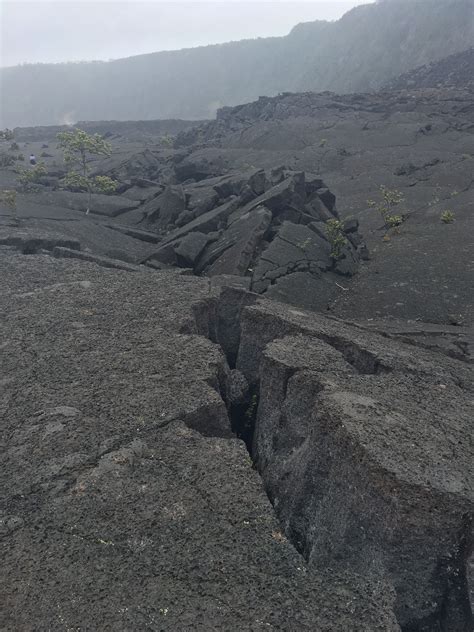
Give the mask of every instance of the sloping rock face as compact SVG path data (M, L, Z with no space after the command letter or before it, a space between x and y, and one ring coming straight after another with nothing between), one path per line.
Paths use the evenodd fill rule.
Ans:
M474 83L474 47L467 50L444 58L416 68L402 75L388 83L385 87L390 90L397 90L419 88L432 88L460 86L465 86Z
M465 568L472 549L473 484L472 423L473 367L420 350L415 354L408 348L344 323L272 304L264 303L243 309L237 367L255 389L258 385L259 398L252 452L285 533L314 567L352 568L367 577L389 580L396 593L395 611L402 630L466 632L473 626Z
M225 306L208 280L166 272L108 270L86 262L35 255L26 256L5 250L2 254L1 304L2 316L1 411L3 420L0 467L1 629L6 631L78 629L151 630L244 630L399 631L392 609L393 591L383 579L367 580L356 572L318 568L305 562L283 533L243 443L233 435L227 406L245 396L245 380L229 368L224 353L214 341L225 333Z

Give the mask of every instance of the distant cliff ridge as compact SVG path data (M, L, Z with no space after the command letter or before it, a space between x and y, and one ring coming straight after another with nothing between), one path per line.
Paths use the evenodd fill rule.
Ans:
M107 62L24 65L0 70L1 101L0 127L73 123L79 120L113 119L117 120L171 118L200 119L213 117L218 107L252 101L262 94L271 96L284 91L319 91L330 90L338 92L369 91L379 88L391 79L414 68L474 46L474 0L426 0L422 2L403 0L386 0L352 9L336 22L312 22L298 25L285 37L250 40L177 51L148 54Z

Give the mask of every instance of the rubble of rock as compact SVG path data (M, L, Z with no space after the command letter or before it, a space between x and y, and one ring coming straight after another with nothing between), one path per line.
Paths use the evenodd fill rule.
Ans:
M356 273L360 259L368 256L367 248L358 232L358 220L341 222L341 234L344 244L336 254L328 234L327 221L339 219L334 196L317 175L282 168L269 171L255 169L166 186L164 191L142 206L143 221L139 224L162 234L158 249L144 262L152 267L180 266L208 276L229 275L248 277L252 291L262 294L267 293L284 300L309 307L325 307L332 286L321 278L331 278L333 286L338 275L350 276ZM123 217L127 222L127 213Z
M188 130L178 136L176 145L190 153L183 161L189 170L192 165L215 174L221 164L229 170L242 170L247 163L266 170L283 163L289 168L318 174L335 194L341 218L352 217L357 219L371 255L371 264L361 266L358 273L346 281L331 303L332 312L351 319L393 318L427 321L447 325L454 319L468 324L474 322L474 310L470 279L472 272L470 252L474 249L472 225L474 134L474 93L470 73L463 74L461 65L457 86L448 85L454 64L448 60L436 66L436 86L417 89L387 90L369 94L286 93L219 110L215 120ZM368 200L379 199L381 186L400 192L405 200L400 209L407 219L399 231L384 242L384 230L379 213L368 206ZM439 219L446 209L454 213L455 219L448 227Z

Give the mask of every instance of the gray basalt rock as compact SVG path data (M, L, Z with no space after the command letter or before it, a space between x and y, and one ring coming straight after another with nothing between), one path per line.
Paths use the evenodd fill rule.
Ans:
M262 291L274 283L280 278L297 271L311 273L319 275L321 271L329 270L333 264L330 254L331 248L328 242L306 226L285 222L278 231L269 245L262 253L253 273L252 284L253 291Z
M198 185L198 186L186 187L186 207L193 212L194 216L197 217L214 208L219 200L219 195L212 186L203 187Z
M209 236L200 232L191 232L184 237L174 249L177 256L178 265L182 265L185 267L193 267L210 240Z
M91 214L102 215L113 218L134 210L138 208L139 202L134 200L130 200L118 195L114 195L92 194L91 198L90 209ZM85 212L87 209L89 201L89 197L87 193L80 193L58 190L52 191L43 191L37 199L37 202L54 207Z
M196 231L206 233L213 232L227 225L228 216L238 207L238 200L235 198L230 198L227 202L188 222L167 234L163 241L168 242L178 239L189 233Z
M244 375L239 370L234 369L229 372L227 380L226 396L228 403L232 406L237 406L242 405L248 402L250 398L249 387L248 383Z
M466 576L472 534L474 462L470 437L472 388L472 367L456 360L399 344L336 320L280 306L264 303L244 309L237 366L252 384L258 383L260 395L253 448L254 456L276 510L287 534L314 567L350 568L367 577L389 580L396 593L395 611L402 629L466 632L473 627Z
M106 256L101 256L90 253L66 247L56 246L52 251L52 255L57 258L61 258L76 259L93 263L106 268L112 268L134 272L140 269L139 266Z
M72 628L130 630L224 630L296 630L330 632L400 632L392 611L393 593L383 580L368 581L354 572L315 569L298 554L282 531L243 443L232 437L224 394L229 368L219 347L204 337L212 327L217 298L209 294L209 281L175 273L111 271L80 260L2 254L1 308L5 318L1 369L3 437L0 462L1 630Z
M250 212L241 212L240 217L232 223L218 240L207 247L199 263L198 270L205 273L209 276L227 274L244 276L248 274L250 265L255 255L257 247L262 240L270 224L272 216L270 211L264 207L259 207Z
M147 223L155 223L160 227L165 227L173 224L185 209L186 203L184 192L181 186L173 186L169 185L163 193L145 204L141 209L145 214Z

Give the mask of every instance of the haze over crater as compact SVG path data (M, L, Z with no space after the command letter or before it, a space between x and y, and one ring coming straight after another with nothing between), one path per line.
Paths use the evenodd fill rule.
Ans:
M357 5L370 3L370 0L328 0L302 1L298 0L266 2L217 1L213 2L187 1L163 2L156 0L144 2L117 2L113 0L102 0L98 2L76 0L36 1L8 0L1 3L0 12L1 34L0 65L4 67L24 63L105 60L164 50L173 50L241 39L285 35L298 23L306 21L339 19L347 10Z

